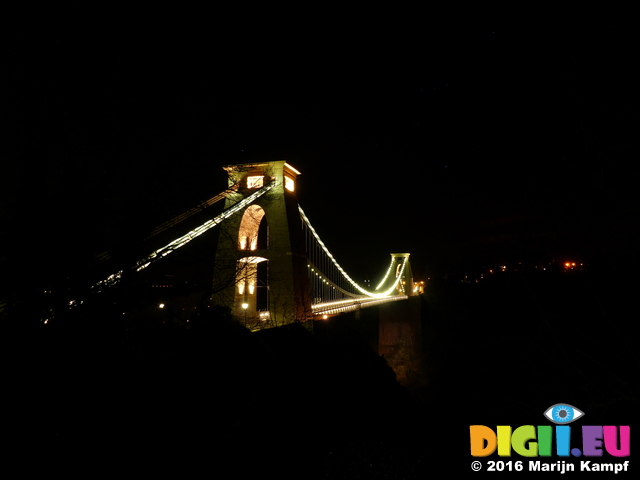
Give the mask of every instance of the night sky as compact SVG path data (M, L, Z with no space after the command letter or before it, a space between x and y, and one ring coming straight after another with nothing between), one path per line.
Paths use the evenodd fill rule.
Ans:
M157 225L225 188L224 164L284 159L300 170L298 199L317 231L342 265L358 279L379 275L387 267L390 252L410 252L415 277L438 275L459 265L568 257L594 261L632 260L637 249L638 179L637 154L638 108L636 56L637 35L621 22L577 24L437 26L437 22L352 27L348 22L316 30L297 25L293 31L234 22L222 31L220 20L210 30L153 28L153 32L131 36L118 32L66 31L54 36L24 31L7 43L0 98L3 154L0 199L2 262L5 275L29 281L90 266L96 253L136 240Z

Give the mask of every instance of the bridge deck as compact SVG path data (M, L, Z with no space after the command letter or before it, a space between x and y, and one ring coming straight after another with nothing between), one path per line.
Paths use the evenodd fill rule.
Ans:
M313 315L326 315L342 313L356 310L360 308L377 305L394 301L407 299L409 297L405 295L396 295L382 298L374 298L366 296L343 300L320 303L312 305L312 309Z

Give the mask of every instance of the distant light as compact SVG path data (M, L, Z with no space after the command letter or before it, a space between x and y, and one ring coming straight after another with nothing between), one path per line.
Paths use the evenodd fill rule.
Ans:
M162 303L158 305L161 309L165 307L165 305L166 304Z
M324 320L328 319L328 315L324 314L326 315L322 315L324 316L322 317Z
M246 310L249 306L249 304L247 303L242 303L242 308Z

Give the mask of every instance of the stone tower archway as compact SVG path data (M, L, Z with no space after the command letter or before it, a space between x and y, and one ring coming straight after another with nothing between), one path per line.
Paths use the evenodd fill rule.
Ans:
M229 208L258 190L274 182L273 187L241 212L226 220L224 227L220 229L214 272L212 303L230 308L235 317L252 329L283 325L298 321L311 320L311 307L307 271L307 258L296 194L296 178L301 173L284 161L231 165L224 167L229 176L229 187L236 190L226 197L225 209ZM266 288L268 292L267 298L268 312L258 310L258 288ZM262 244L258 241L260 226L266 220L268 224L267 241ZM258 267L267 262L266 280L262 278L263 285L259 284Z

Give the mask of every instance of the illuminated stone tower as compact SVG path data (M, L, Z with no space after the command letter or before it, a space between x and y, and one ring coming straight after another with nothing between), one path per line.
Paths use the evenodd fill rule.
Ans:
M296 178L301 173L284 161L231 165L224 167L229 177L229 188L235 191L226 197L225 209L229 208L260 189L271 186L269 190L248 206L227 220L220 229L214 273L212 300L214 304L229 307L236 318L250 329L256 329L283 325L297 321L311 320L311 309L304 238L296 194Z
M415 295L413 279L411 267L409 260L410 253L392 253L391 256L392 261L387 276L377 290L384 291L391 287L396 281L400 275L402 276L397 285L397 290L394 294L401 295L406 295L411 296ZM404 261L404 269L402 267Z

